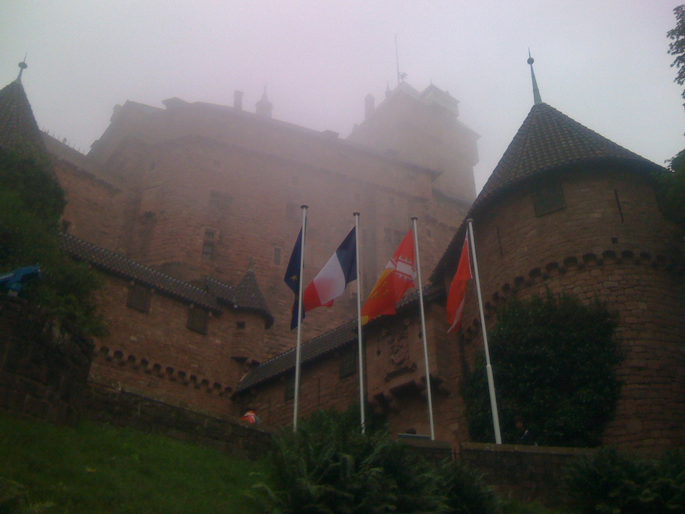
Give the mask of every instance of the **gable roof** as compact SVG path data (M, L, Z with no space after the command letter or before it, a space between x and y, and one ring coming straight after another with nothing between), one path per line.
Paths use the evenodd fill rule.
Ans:
M303 343L301 347L301 366L332 352L349 344L357 341L357 318ZM241 381L237 389L237 393L244 392L255 386L269 381L295 368L296 348L292 348L264 362L246 374ZM416 290L401 300L396 307L398 313L419 304L419 291ZM429 284L423 288L423 292L425 301L431 301L443 296L445 292L444 287ZM391 316L382 316L371 321L368 326L377 324L379 320L388 320Z
M431 275L430 281L440 280L447 271L447 262L457 264L466 230L466 220L475 216L513 186L542 175L548 172L579 164L599 164L605 162L619 163L630 168L639 170L647 174L657 171L666 171L662 167L622 147L579 123L547 104L541 103L534 105L467 214Z
M0 148L21 152L38 152L42 153L46 151L40 132L21 81L17 79L0 90Z
M207 288L218 300L229 304L236 309L255 311L263 316L266 322L266 328L270 328L274 322L274 317L270 312L266 301L259 286L255 274L250 268L243 277L237 286L231 286L211 278L208 278L206 282Z

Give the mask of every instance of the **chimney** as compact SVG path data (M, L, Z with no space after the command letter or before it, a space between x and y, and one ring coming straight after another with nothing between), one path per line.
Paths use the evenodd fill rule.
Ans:
M365 98L365 119L368 119L375 111L375 98L369 93Z
M241 91L236 90L234 93L234 106L233 104L234 109L238 110L242 110L243 106L242 107L243 92Z

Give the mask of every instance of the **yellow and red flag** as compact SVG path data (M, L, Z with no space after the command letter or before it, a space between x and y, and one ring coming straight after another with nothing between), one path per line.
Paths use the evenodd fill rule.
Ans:
M366 301L361 311L363 325L378 316L396 313L395 305L404 295L408 288L413 287L416 273L413 231L410 230L400 244L378 280Z
M450 333L457 330L461 325L465 300L466 284L468 280L472 278L470 263L468 241L468 235L464 241L458 267L450 287L446 307L447 321L450 326L447 333Z

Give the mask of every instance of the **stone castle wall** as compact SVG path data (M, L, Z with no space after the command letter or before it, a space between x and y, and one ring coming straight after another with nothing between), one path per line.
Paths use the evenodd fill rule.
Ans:
M334 409L344 410L351 404L359 401L359 384L358 365L355 372L343 377L340 376L340 360L346 352L357 352L356 345L351 344L327 355L309 365L301 366L301 384L299 402L299 418L306 418L318 409ZM288 426L293 424L293 394L286 396L286 390L289 385L291 391L294 378L294 368L293 370L271 381L263 387L258 387L246 395L242 395L236 399L244 408L250 407L254 408L265 424L271 426Z
M100 310L107 316L109 334L97 341L91 373L92 380L117 389L153 398L160 401L217 416L237 413L230 397L239 380L248 370L251 363L264 359L262 344L265 322L261 316L251 312L226 309L221 314L211 313L207 321L207 334L199 333L188 328L188 319L191 308L189 304L166 295L152 292L148 313L129 307L128 299L133 283L106 274L105 285L99 295Z

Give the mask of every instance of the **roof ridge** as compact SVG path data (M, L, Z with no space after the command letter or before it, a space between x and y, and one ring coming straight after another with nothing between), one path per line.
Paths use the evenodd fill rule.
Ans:
M206 291L188 282L178 279L128 258L111 250L101 247L70 234L62 234L62 247L73 257L85 260L96 266L145 284L203 307L219 312L221 311L213 297ZM178 290L172 287L177 286ZM144 273L134 273L138 271Z

